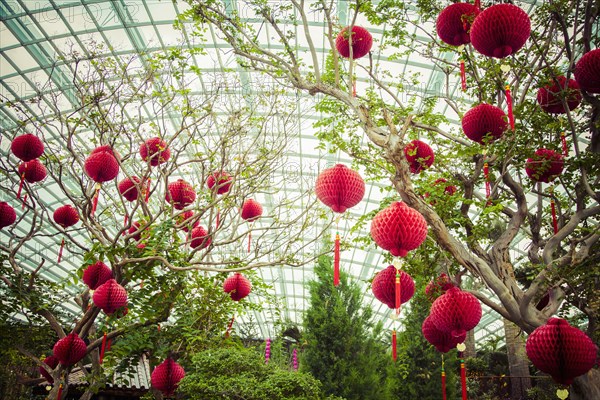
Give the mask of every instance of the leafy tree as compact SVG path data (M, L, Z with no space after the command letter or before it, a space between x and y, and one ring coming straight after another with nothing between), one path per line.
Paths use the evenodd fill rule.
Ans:
M374 324L372 320L372 309L363 307L361 287L342 270L340 276L340 285L336 287L332 286L333 278L332 258L323 256L314 267L315 279L309 282L310 304L305 313L303 339L306 343L301 360L301 368L309 372L322 382L324 393L340 396L348 399L385 398L385 368L390 359L385 353L387 348L380 341L382 323Z

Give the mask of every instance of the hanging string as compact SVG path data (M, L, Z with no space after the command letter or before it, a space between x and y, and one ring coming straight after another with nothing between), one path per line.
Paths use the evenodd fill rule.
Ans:
M489 166L488 161L484 162L483 171L484 173L485 183L486 199L489 199L491 195L491 187L489 179Z
M232 327L232 326L234 322L235 317L233 315L230 321L226 330L225 337L225 338L229 338Z
M442 354L441 357L442 357L441 368L441 375L442 395L442 399L445 400L446 400L446 378L445 369L444 354Z
M102 364L103 362L105 352L106 348L107 334L108 333L104 332L102 341L100 353L99 358L99 363Z
M563 130L560 135L561 137L562 147L563 151L563 155L565 158L568 157L569 152L568 149L565 132Z
M62 258L63 251L65 243L64 237L63 236L59 250L58 255L57 263L60 263Z
M551 209L552 221L554 234L555 236L558 232L558 221L557 219L556 208L553 193L553 186L550 186L549 190L551 199L550 202Z
M392 357L394 362L397 361L397 333L395 329L392 332Z
M96 183L95 188L96 189L95 194L92 201L92 205L91 216L93 217L97 208L98 200L100 192L101 185L100 183Z
M60 400L62 396L63 385L62 382L59 386L58 392L57 395L57 400Z
M338 232L336 232L335 240L334 253L334 286L338 286L340 281L340 236Z
M505 82L505 91L507 104L508 112L508 117L511 128L514 132L515 127L515 123L513 111L513 105L511 93L510 88L508 82Z
M26 193L23 198L22 205L22 210L24 210L26 203L27 202L28 194Z
M461 380L462 396L462 400L467 400L467 396L466 377L466 371L465 364L463 356L463 352L459 352L460 363L461 373Z
M400 315L401 299L401 287L400 276L400 272L399 268L396 267L395 288L395 301L396 315Z
M21 199L22 188L24 183L25 173L23 173L20 178L20 181L18 189L17 198L20 199Z

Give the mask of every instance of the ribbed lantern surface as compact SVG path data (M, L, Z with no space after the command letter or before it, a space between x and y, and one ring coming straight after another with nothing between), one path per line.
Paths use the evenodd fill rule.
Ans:
M379 212L372 220L370 232L372 237L379 247L389 251L394 256L404 257L410 251L415 249L421 245L427 236L427 224L422 215L402 202L395 202Z
M110 279L101 285L94 291L93 298L94 304L108 315L112 315L117 310L127 305L128 298L127 291L114 279Z
M227 193L230 189L233 178L225 171L218 172L214 172L208 176L206 183L208 187L211 191L216 184L217 189L217 194L221 195Z
M315 185L315 191L317 196L322 203L331 208L334 212L341 213L358 204L363 198L365 191L365 183L361 176L355 171L342 164L338 164L333 167L324 170L318 175Z
M508 125L507 118L504 112L498 107L483 103L472 108L464 114L462 121L462 127L465 134L469 139L481 144L488 143L501 137L507 129Z
M564 159L563 155L553 150L541 148L537 150L532 157L528 159L525 165L525 170L529 178L536 182L543 182L548 183L558 176L561 175L564 167Z
M8 204L9 203L4 202L0 202L0 229L12 225L16 220L16 213L13 207Z
M482 11L475 19L471 27L470 34L471 43L476 50L482 54L489 57L502 58L515 54L527 41L530 35L531 27L530 19L526 12L517 6L510 4L496 4Z
M260 203L253 199L248 199L243 202L241 213L241 218L247 221L253 221L260 217L263 213L263 209Z
M71 333L56 342L53 348L53 354L63 366L67 367L75 364L81 360L85 356L87 349L85 342L75 333Z
M246 277L240 273L236 273L225 280L223 284L223 288L224 292L229 294L232 300L238 301L244 298L250 294L252 286L250 281Z
M151 377L151 383L153 387L161 391L166 396L172 396L176 390L180 381L185 377L185 372L183 368L169 357L155 368L152 372Z
M371 49L373 41L372 36L365 28L358 26L352 26L352 55L353 59L358 59L368 54ZM345 27L338 35L336 39L336 48L341 56L345 58L350 58L350 49L348 27Z
M167 202L171 203L175 209L181 210L194 202L196 198L196 193L191 185L182 179L178 179L177 181L169 183L165 196Z
M550 318L546 324L535 329L527 338L526 349L527 356L538 369L551 375L557 383L565 385L571 384L575 378L588 372L596 363L597 348L591 339L583 332L577 328L570 326L567 321L559 318Z
M455 348L457 344L465 342L466 336L466 332L458 337L454 337L449 333L439 330L431 320L431 316L427 316L422 325L422 332L426 340L434 346L435 346L438 351L445 353Z
M70 205L63 205L55 210L53 214L53 218L55 222L62 227L65 228L75 225L79 220L79 216L78 212L76 208Z
M136 176L130 176L132 177L127 177L120 181L118 185L118 189L120 194L127 200L131 202L136 201L139 195L139 192L136 185L140 186L141 180Z
M377 299L391 308L395 308L395 292L396 268L392 265L391 265L377 273L372 282L372 290L374 295ZM400 271L400 302L403 304L409 301L415 293L415 285L414 281L410 275L403 271Z
M20 176L23 176L25 181L29 183L34 183L43 181L47 177L47 172L46 167L37 159L27 162L21 163L18 168L18 172Z
M84 169L87 175L94 181L100 183L109 181L115 179L119 172L119 165L116 159L110 151L101 151L92 154L85 160Z
M51 355L47 357L42 361L52 369L55 369L59 363L59 359L52 355ZM47 372L45 368L40 366L39 369L40 374L45 378L47 382L51 384L55 382L51 375Z
M209 246L212 242L211 238L208 234L208 232L205 228L201 226L196 226L198 227L192 229L191 234L192 239L190 245L191 248L198 248L203 249Z
M404 147L404 153L406 158L409 163L411 173L419 173L428 168L433 164L435 157L433 150L428 144L419 140L414 140Z
M102 145L97 147L90 152L90 155L99 153L104 152L106 152L113 156L116 160L120 162L122 158L121 157L120 155L112 146L108 145Z
M107 281L113 278L113 274L111 269L107 265L100 261L98 261L95 263L90 265L84 270L82 279L87 286L91 289L94 290Z
M43 154L44 150L44 145L42 141L36 136L32 134L25 134L17 137L12 140L11 145L11 150L14 155L18 158L25 162L33 160L39 157Z
M582 94L576 81L572 79L567 80L565 76L558 76L555 81L540 88L537 93L537 101L540 106L545 112L553 114L565 114L567 111L563 104L563 99L566 101L568 110L573 110L578 107L582 99Z
M475 5L468 3L455 3L444 8L437 18L436 24L436 28L438 35L443 42L453 46L458 46L470 43L469 31L473 21L480 11Z
M449 333L454 337L459 337L475 327L480 321L482 314L481 304L477 298L473 295L463 291L456 287L449 289L442 295L436 299L432 305L430 313L431 318L437 329Z
M154 137L147 140L140 145L139 153L143 160L147 162L149 161L151 166L158 166L158 165L166 162L170 159L171 153L168 147L166 142L158 137Z
M575 67L574 74L575 78L581 89L585 90L589 93L600 93L600 49L596 49L586 53L577 63Z

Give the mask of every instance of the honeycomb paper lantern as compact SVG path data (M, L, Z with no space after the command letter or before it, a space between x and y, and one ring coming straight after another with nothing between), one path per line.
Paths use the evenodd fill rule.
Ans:
M435 157L433 150L428 144L419 140L414 140L404 147L404 153L406 158L409 163L411 173L417 174L428 168L433 164Z
M54 369L58 366L59 362L58 358L52 355L51 355L47 357L42 361L52 369ZM54 380L52 376L47 372L45 368L40 366L39 369L40 374L45 378L48 383L53 384Z
M526 12L517 6L510 4L496 4L482 11L475 19L471 27L470 34L471 43L478 52L488 57L503 58L514 54L523 47L530 35L531 27L530 19Z
M225 280L223 284L223 288L224 292L229 294L232 300L239 301L249 295L251 291L252 286L250 281L244 276L240 273L236 273Z
M116 160L121 161L121 157L119 153L115 151L113 147L109 145L103 145L97 147L90 152L90 155L99 153L103 152L107 152L113 156Z
M464 114L462 121L462 127L465 134L468 138L478 143L483 144L500 138L504 133L508 127L507 117L501 109L495 106L487 104L481 104L472 108Z
M47 177L47 172L46 167L37 159L27 162L21 163L18 168L18 172L20 176L23 176L24 180L30 183L34 183L43 181Z
M481 318L482 314L481 304L475 296L456 287L449 289L442 295L436 299L432 305L430 313L431 318L437 329L450 334L454 337L460 337L473 328L478 324Z
M435 347L439 352L446 353L455 348L459 343L463 343L466 338L466 331L464 334L454 338L450 333L444 332L436 328L435 324L432 321L430 316L427 316L422 325L422 333L426 340Z
M79 216L78 212L76 208L70 205L65 205L56 209L53 214L53 218L55 222L63 228L67 228L72 226L76 224L79 220Z
M435 280L430 281L427 285L425 289L425 293L428 299L433 302L438 297L443 293L454 286L454 285L448 276L444 273L440 274Z
M574 70L574 76L581 89L585 90L589 93L600 93L600 49L596 49L586 53L577 63Z
M583 332L577 328L570 326L568 322L559 318L550 318L546 324L535 329L528 337L526 343L526 351L527 355L534 365L540 370L551 375L557 383L565 385L571 384L575 378L588 372L596 363L597 348L591 339Z
M569 110L571 111L577 108L581 102L582 96L579 86L575 80L571 79L567 80L565 76L558 76L554 82L540 88L537 93L537 101L540 106L545 112L553 114L563 114L567 112L563 104L563 98L566 102Z
M89 266L84 270L82 279L87 286L92 290L96 289L107 281L113 278L113 274L111 269L107 265L100 261L97 262Z
M190 230L199 226L199 220L196 220L192 222L192 218L194 217L194 212L190 210L188 210L179 215L177 220L177 224L183 224L181 223L186 222L185 224L181 229L185 231L185 232L189 232Z
M56 342L53 348L53 354L65 368L75 364L84 358L87 351L87 347L84 341L75 333L71 333Z
M191 239L190 247L203 249L209 246L212 242L211 238L205 228L199 226L191 230L191 235L192 241Z
M315 191L317 196L322 203L331 208L334 212L341 213L358 204L363 198L365 191L365 183L361 176L355 171L342 164L338 164L333 167L323 170L317 177L315 185Z
M13 207L8 204L9 203L4 202L0 202L0 229L7 227L13 224L16 220L16 213Z
M241 218L247 221L254 221L262 215L263 211L261 204L256 201L252 199L248 199L243 202L241 213Z
M114 279L110 279L95 289L93 296L93 301L96 306L104 311L107 315L111 315L119 309L127 305L128 298L127 291Z
M413 250L420 246L427 236L427 224L422 215L402 202L395 202L379 212L372 220L370 232L373 239L382 249L387 250L394 256L405 257L409 250Z
M377 273L372 282L372 290L375 297L390 308L395 308L395 292L396 268L392 265L391 265ZM414 281L410 275L403 271L400 271L400 303L403 304L409 301L415 293L415 285Z
M151 383L154 388L161 391L166 397L172 396L176 390L180 381L184 378L185 372L183 368L169 357L153 370L151 376Z
M371 49L373 42L372 36L365 28L358 26L352 26L352 55L353 59L358 59L368 54ZM348 29L350 27L345 27L338 35L336 39L336 48L341 56L345 58L350 58L350 49Z
M94 181L98 183L106 182L115 179L119 172L119 165L117 160L109 151L101 151L99 152L93 153L85 160L84 169L87 175Z
M127 231L130 235L136 233L134 232L138 232L137 234L132 237L135 241L140 241L141 239L141 234L143 230L140 230L141 225L140 222L136 221L137 222L133 222L131 226Z
M141 180L136 175L131 177L127 177L119 182L118 187L119 193L127 200L131 202L136 201L139 195L138 189L136 185L140 186Z
M227 193L230 189L233 178L226 172L222 171L220 172L214 172L208 176L206 183L208 188L212 190L216 184L217 190L217 194L221 195Z
M454 3L444 8L437 18L436 25L437 34L443 42L453 46L458 46L470 43L469 31L472 23L475 18L479 13L479 9L475 5L468 3Z
M528 159L525 165L525 170L530 179L531 179L535 182L543 182L547 183L553 180L562 173L564 166L564 159L563 155L553 150L541 148L537 150L532 157Z
M177 181L169 183L168 186L165 197L168 202L173 205L175 209L181 210L194 202L196 198L196 193L191 185L182 179L178 179Z
M13 139L11 146L11 150L14 155L18 158L25 162L31 161L39 157L43 154L44 150L44 145L42 141L36 136L32 134L24 134Z
M171 153L168 147L166 142L158 137L154 137L147 140L140 145L139 153L143 160L150 163L151 166L158 166L158 165L166 162L170 159Z

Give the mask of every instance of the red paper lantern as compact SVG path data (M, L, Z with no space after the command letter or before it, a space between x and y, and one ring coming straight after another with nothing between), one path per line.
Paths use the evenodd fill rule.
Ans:
M24 134L13 139L11 146L11 150L14 155L18 158L25 162L31 161L39 157L43 154L44 150L44 145L42 141L36 136L32 134Z
M453 195L457 190L456 186L452 185L446 185L444 191L447 195ZM434 185L437 185L441 183L445 183L448 181L444 178L438 178L435 182L434 180Z
M194 202L196 198L196 193L191 185L182 179L179 179L176 181L168 184L168 189L166 193L165 197L168 202L172 204L175 209L181 210Z
M249 295L251 291L252 286L250 281L244 276L240 273L236 273L225 280L223 284L223 288L224 292L229 294L232 300L239 301Z
M59 359L52 355L49 355L51 356L46 357L43 362L48 365L51 369L55 369L59 363ZM54 380L52 376L47 372L45 368L40 366L39 369L40 374L45 378L48 383L53 384Z
M501 137L508 127L507 119L505 113L499 108L495 106L487 104L481 104L472 108L464 114L462 121L462 127L466 136L470 139L478 143L483 144L493 141Z
M468 3L455 3L446 7L439 15L436 22L436 28L438 35L443 42L453 46L458 46L470 43L469 31L472 23L475 18L479 13L479 9L475 5Z
M261 216L263 212L263 209L260 203L252 199L248 199L243 202L241 213L241 218L245 220L250 222L255 220Z
M140 145L139 153L144 161L149 161L151 166L158 166L158 165L166 162L170 159L171 153L168 147L166 142L158 137L154 137L149 139L145 142Z
M190 230L199 226L199 220L196 219L194 222L192 219L194 217L194 213L192 210L188 210L180 214L177 218L177 224L180 225L185 222L185 226L184 224L181 229L186 232L189 232Z
M47 172L46 167L37 159L27 162L21 163L18 168L18 172L20 176L23 176L25 181L29 183L34 183L43 181L47 177Z
M140 230L141 225L139 221L138 223L137 220L135 223L134 221L128 231L128 234L135 234L133 233L138 232L135 236L131 237L136 241L140 241L141 239L141 232L144 230Z
M139 192L136 185L140 186L141 180L137 176L133 176L130 178L126 178L119 182L118 187L119 193L127 200L131 202L136 201L139 195Z
M600 49L596 49L586 53L577 63L575 67L574 74L575 78L581 89L585 90L589 93L600 93Z
M333 167L323 170L318 176L315 185L315 192L320 201L337 213L343 213L348 209L358 204L363 198L365 191L365 183L361 176L355 171L350 169L342 164L338 164Z
M81 360L86 355L87 347L84 341L75 333L71 333L56 342L53 348L53 354L63 366L67 367L75 364Z
M90 155L95 154L102 152L107 152L113 156L116 160L120 162L121 161L121 157L119 153L113 149L113 147L109 145L103 145L93 149L90 153Z
M422 325L422 333L426 340L436 348L439 352L446 353L455 348L459 343L463 343L466 338L466 331L464 334L454 338L450 333L444 332L436 328L435 324L431 321L431 316L427 316Z
M167 397L173 395L177 388L179 383L185 376L185 372L183 368L169 357L153 370L151 376L151 381L152 387L159 390Z
M559 318L550 318L546 324L535 329L528 337L526 343L526 352L528 357L538 369L551 375L557 383L565 385L571 384L575 378L588 372L596 363L597 348L593 341L583 332L577 328L570 326L568 322Z
M96 289L107 281L113 278L113 274L111 269L107 265L100 261L99 261L89 266L84 270L82 279L87 286L92 290Z
M209 236L207 231L201 226L197 227L192 229L191 234L192 241L191 239L190 247L194 248L200 247L200 249L204 249L210 245L212 241L210 236Z
M449 289L442 295L436 299L432 305L430 313L431 318L437 329L449 333L454 337L459 337L475 327L480 321L482 314L481 306L479 301L475 296L456 287Z
M16 213L13 207L6 202L0 202L0 229L12 225L16 220Z
M410 165L410 169L411 173L419 173L424 170L428 168L433 164L435 157L434 153L431 147L427 144L419 140L412 140L404 149L404 153L406 158Z
M372 220L370 232L373 239L382 249L387 250L394 256L405 257L409 250L413 250L420 246L427 236L427 224L422 215L402 202L395 202L379 212Z
M540 106L545 112L553 114L563 114L567 112L563 104L563 98L566 102L569 110L571 111L578 107L582 99L582 95L579 89L579 86L575 80L571 79L567 81L565 76L559 76L552 83L540 88L537 93L537 101Z
M101 309L108 315L112 315L117 310L127 305L128 298L127 291L114 279L110 279L95 289L93 296L94 304Z
M226 172L223 171L219 172L214 172L208 176L206 183L209 189L213 189L216 184L217 190L217 194L223 194L227 193L230 189L233 178Z
M392 264L376 274L372 282L372 290L375 297L390 308L395 308L395 291L396 269ZM400 271L400 303L403 304L409 301L415 293L415 285L414 281L410 275L403 271Z
M117 159L113 156L111 152L105 151L101 151L90 154L84 164L84 169L87 175L94 181L98 183L106 182L115 179L119 172L119 165Z
M537 150L532 157L528 159L525 165L525 170L529 178L536 182L543 182L547 183L553 180L562 173L564 166L564 159L563 155L553 150L541 148Z
M446 291L454 286L454 285L448 276L444 272L437 278L429 282L425 289L425 293L427 298L432 302L438 297Z
M530 35L531 27L530 19L526 12L517 6L510 4L496 4L482 11L475 19L471 27L470 34L471 43L476 50L482 54L489 57L502 58L512 55L522 48L527 41Z
M56 209L53 214L53 218L55 222L63 228L67 228L76 224L79 220L79 216L78 212L76 208L70 205L65 205Z
M371 49L373 41L372 36L365 28L358 26L352 26L352 52L353 59L358 59L368 54ZM338 35L336 39L336 47L340 55L345 58L350 58L350 49L348 27L345 27Z

